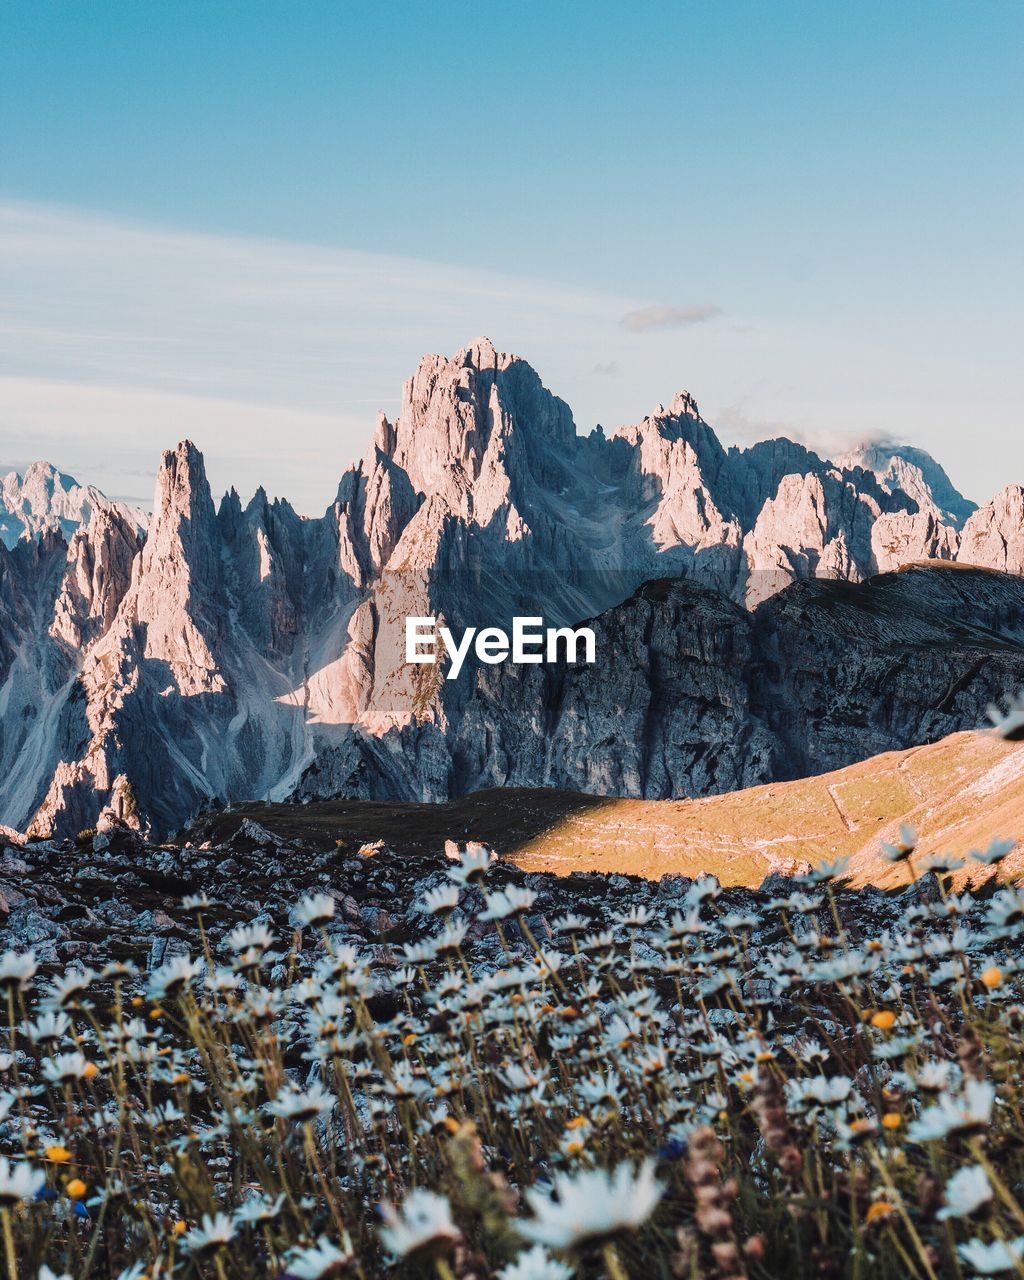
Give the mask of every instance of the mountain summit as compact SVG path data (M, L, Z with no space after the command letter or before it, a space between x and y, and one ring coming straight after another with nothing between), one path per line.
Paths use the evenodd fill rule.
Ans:
M890 490L900 490L916 501L920 509L930 511L946 523L960 529L977 509L977 505L962 495L955 487L942 466L927 451L904 444L876 442L862 445L838 458L836 464L845 468L862 467L874 473L881 483Z
M0 477L0 542L12 549L22 538L33 538L48 530L58 530L69 539L79 526L87 523L95 510L114 510L135 524L140 531L145 529L148 519L142 510L109 500L94 486L82 486L76 480L44 460L29 464L22 475L13 471Z

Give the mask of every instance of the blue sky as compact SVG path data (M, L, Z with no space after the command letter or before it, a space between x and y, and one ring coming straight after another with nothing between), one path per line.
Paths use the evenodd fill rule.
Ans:
M574 409L581 428L636 419L686 385L728 440L786 431L831 449L858 435L904 437L933 450L974 498L1024 476L1017 371L1020 361L1024 5L1011 4L439 4L67 2L6 0L0 21L0 464L25 462L44 449L59 463L113 490L145 497L158 448L189 432L207 452L215 485L267 483L312 512L329 502L338 472L364 448L376 406L390 411L421 352L454 350L480 332L527 357Z

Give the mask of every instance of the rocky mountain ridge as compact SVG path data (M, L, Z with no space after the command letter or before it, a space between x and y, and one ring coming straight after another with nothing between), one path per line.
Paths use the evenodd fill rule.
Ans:
M817 661L815 629L834 609L818 604L802 619L799 580L825 577L855 584L914 560L966 561L1018 575L1024 568L1024 488L1011 486L972 515L936 482L935 467L904 455L896 472L882 459L836 465L785 439L725 450L686 392L634 426L579 437L567 405L549 392L528 364L481 339L451 358L427 356L407 384L396 422L381 415L365 458L342 476L336 500L321 519L307 520L261 490L245 507L233 490L215 507L199 451L187 441L163 456L146 536L118 505L94 503L70 537L51 527L0 552L0 823L65 834L117 819L161 834L211 802L340 794L438 800L493 779L505 758L535 786L555 776L556 742L608 762L617 750L634 763L578 765L587 775L569 781L628 794L693 794L775 776L772 771L834 766L837 746L796 752L751 692L731 688L738 666L769 662L760 616L795 611L771 662L791 667L789 646ZM541 614L550 625L575 622L610 610L607 631L621 636L629 661L590 668L571 709L551 702L557 673L545 668L471 670L456 682L443 681L441 669L404 662L404 617L432 613L454 626L503 625L515 614ZM861 706L865 732L846 736L852 752L900 745L976 723L980 696L1006 692L1017 677L1018 584L1001 583L985 606L1004 619L997 652L963 650L963 698L924 682L949 713L923 707L878 730L876 708ZM648 618L627 602L641 583L658 578L686 579L690 597L674 589ZM794 681L780 692L779 723L813 724L802 688ZM688 738L727 733L741 745L696 759L678 743L680 723ZM845 688L852 705L878 699L868 654L860 679ZM898 627L879 643L884 664L906 641ZM694 644L704 652L704 677L690 679ZM641 710L669 699L663 722ZM946 628L967 626L968 601ZM915 652L949 641L941 629Z
M624 602L593 619L602 666L495 666L479 673L475 693L454 735L454 754L464 770L458 792L493 786L548 786L603 795L657 799L712 795L833 770L887 752L937 740L983 720L983 707L1024 686L1024 578L980 570L929 565L879 576L863 584L815 579L792 584L751 611L699 584L685 580L650 581Z
M50 463L39 461L29 465L22 474L15 471L0 476L0 541L10 550L22 539L32 539L47 531L59 531L68 541L82 525L87 525L95 511L115 511L143 533L149 520L146 513L139 508L109 499L92 485L81 485L72 477L60 471Z

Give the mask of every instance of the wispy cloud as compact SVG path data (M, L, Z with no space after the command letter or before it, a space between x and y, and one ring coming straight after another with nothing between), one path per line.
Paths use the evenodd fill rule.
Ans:
M1011 395L995 391L977 405L979 360L936 352L908 361L877 335L836 335L824 324L787 329L774 309L712 323L722 313L714 304L644 306L643 297L570 286L502 271L257 238L176 231L73 210L0 200L0 444L5 462L44 458L109 492L143 492L163 450L187 434L204 450L215 489L234 483L245 496L260 484L314 515L332 500L342 468L364 452L378 406L396 416L395 398L425 352L453 353L481 333L530 361L550 388L570 403L580 429L640 420L653 403L688 385L702 404L732 406L734 438L787 433L828 454L863 438L878 423L957 463L958 477L984 498L1005 475L1021 475L1023 455L1011 430L996 431L1016 413ZM962 423L977 417L980 408L999 445L962 452ZM760 388L744 412L739 388ZM1000 388L998 361L990 371Z
M714 417L715 425L722 439L727 442L744 445L770 439L785 438L800 444L825 459L833 459L849 452L859 446L872 446L885 442L888 435L884 431L861 427L840 428L811 423L791 418L782 420L759 416L748 412L746 401L741 400L721 408Z
M148 509L152 500L152 484L161 452L187 436L202 446L215 499L235 484L246 496L263 482L273 496L306 497L310 514L325 509L350 458L347 440L358 439L365 445L363 421L341 415L230 399L116 385L99 386L82 382L0 376L0 435L19 459L52 461L81 482L98 483L111 497L130 492L132 501Z
M395 413L395 397L426 351L452 353L483 332L501 346L533 359L558 391L585 373L607 350L607 336L629 299L483 269L264 239L179 232L70 210L0 201L0 428L7 456L41 455L103 487L136 490L122 463L154 472L161 448L190 433L212 461L211 472L251 491L261 482L313 514L329 503L342 467L362 454L372 434L375 407ZM302 469L287 461L305 452Z
M675 305L654 305L628 312L621 317L620 323L623 328L631 332L639 333L657 330L687 327L709 321L722 314L721 308L712 304L683 306Z

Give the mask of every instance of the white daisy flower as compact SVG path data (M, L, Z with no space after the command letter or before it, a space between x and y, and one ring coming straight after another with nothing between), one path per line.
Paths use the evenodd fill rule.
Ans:
M485 921L492 920L496 921L525 912L535 903L537 895L534 891L510 885L506 890L486 895L486 910L480 913L480 920Z
M44 1078L50 1083L63 1084L71 1081L85 1078L89 1064L84 1055L79 1052L69 1052L50 1058L44 1059L42 1063L42 1070Z
M267 1103L264 1108L267 1113L298 1123L303 1123L313 1121L333 1110L336 1100L319 1082L315 1082L305 1090L301 1090L290 1084L281 1089L273 1100Z
M236 1238L236 1229L230 1217L221 1211L214 1215L203 1215L200 1225L188 1232L184 1239L185 1246L191 1253L198 1254L210 1253L226 1246Z
M992 732L1005 740L1015 742L1024 740L1024 694L1020 694L1015 698L1010 700L1005 715L997 704L989 703L986 710L993 727Z
M554 1259L541 1245L534 1245L532 1248L520 1254L515 1261L507 1265L498 1272L498 1280L571 1280L573 1268L567 1264Z
M993 865L1002 861L1017 846L1013 840L994 838L985 851L973 850L969 853L970 858L985 865Z
M573 1175L562 1174L555 1176L550 1194L533 1187L526 1192L526 1199L534 1215L532 1219L518 1223L517 1229L525 1238L557 1250L577 1249L584 1244L609 1239L622 1233L637 1230L652 1214L663 1194L663 1187L654 1177L654 1161L648 1159L635 1169L626 1162L611 1172L601 1169L588 1169Z
M46 1183L45 1173L23 1161L10 1161L4 1157L0 1157L0 1209L8 1210L22 1201L33 1199Z
M147 989L147 995L154 1000L163 1000L169 995L181 993L202 970L203 966L201 962L194 962L186 955L178 955L171 958L161 965L151 974Z
M96 975L90 968L70 968L63 976L54 980L44 998L46 1009L61 1009L75 1003L80 995L89 988Z
M909 858L913 853L917 845L918 839L917 834L913 827L903 823L900 828L899 836L896 843L882 842L882 855L888 862L900 862Z
M421 900L415 904L415 909L424 914L432 915L441 912L448 912L454 909L458 904L461 892L457 884L439 886L427 892Z
M266 925L257 923L246 925L238 925L230 932L225 940L225 946L237 954L245 951L254 950L261 952L268 950L273 944L274 940L273 935Z
M470 841L461 855L452 842L446 842L445 853L451 860L458 859L458 865L448 868L447 876L459 884L470 884L474 882L482 882L490 866L497 862L497 855L488 845Z
M33 951L19 952L9 950L0 956L0 991L12 990L23 991L28 987L38 968Z
M962 1093L958 1098L944 1093L935 1105L927 1110L908 1127L907 1136L912 1141L921 1143L945 1138L954 1133L976 1132L989 1126L996 1095L995 1087L990 1082L971 1079L966 1081Z
M998 1240L986 1243L976 1238L958 1246L958 1251L961 1257L977 1275L997 1275L1016 1270L1024 1255L1024 1235L1015 1239L1006 1241Z
M325 923L335 915L335 901L333 897L324 893L317 893L304 896L293 909L291 915L293 921L299 928L310 927Z
M340 1248L326 1238L321 1238L315 1245L305 1248L295 1248L286 1255L286 1274L296 1280L318 1280L352 1263L356 1256L351 1241L346 1234L342 1240Z
M382 1204L380 1210L384 1223L378 1230L386 1249L396 1258L403 1258L428 1252L447 1253L461 1238L461 1233L452 1220L450 1205L446 1197L419 1187L407 1195L400 1209L390 1202Z
M978 1209L992 1200L994 1194L987 1175L981 1166L973 1165L962 1168L947 1181L944 1192L945 1206L938 1211L936 1217L941 1220L952 1218L968 1217Z
M22 1029L32 1043L45 1043L63 1038L72 1026L70 1020L64 1012L55 1011L39 1014L35 1022L23 1024Z

